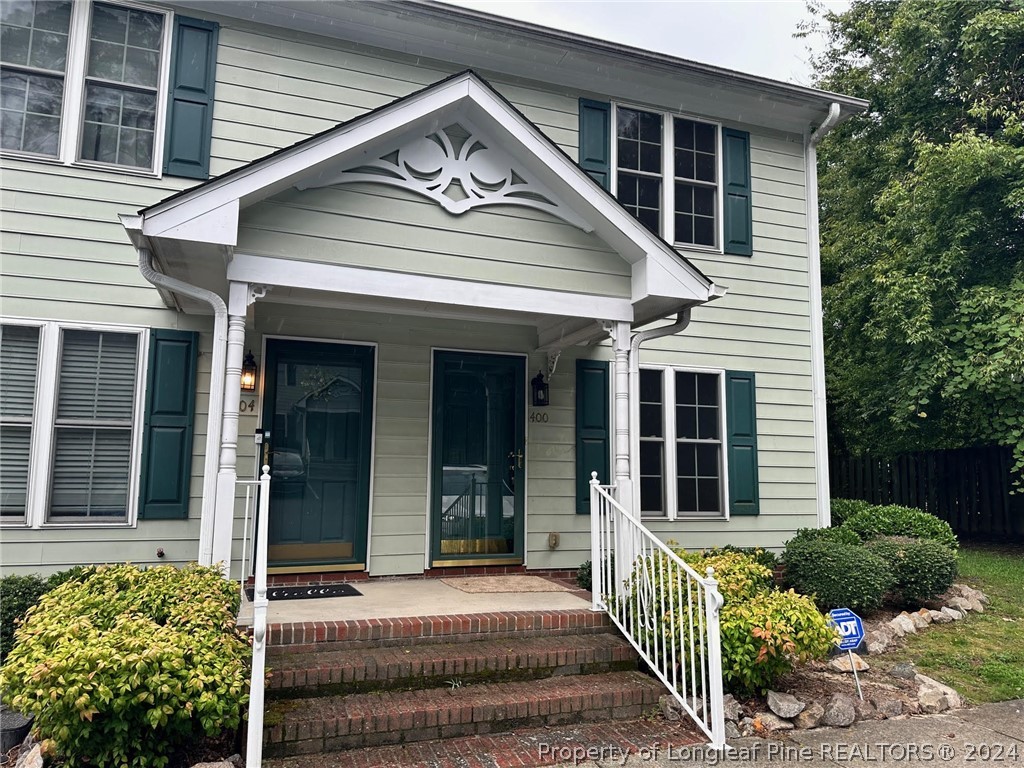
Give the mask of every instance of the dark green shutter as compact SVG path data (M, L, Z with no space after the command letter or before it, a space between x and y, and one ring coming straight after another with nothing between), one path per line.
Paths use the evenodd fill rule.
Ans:
M590 514L590 489L591 473L596 471L600 482L606 485L611 483L609 454L610 442L609 364L605 361L581 360L576 361L576 513L581 514Z
M579 103L579 164L593 178L607 190L610 190L610 104L580 98Z
M218 24L211 22L178 16L174 20L168 112L166 127L164 174L205 180L209 176L210 150L212 128Z
M755 389L754 373L726 371L727 442L729 481L729 503L731 515L759 515L759 501Z
M724 128L722 133L723 137L724 215L724 249L727 254L752 256L752 214L749 133L728 128Z
M149 365L144 425L139 517L146 519L187 519L191 472L198 338L195 332L153 329L150 338Z

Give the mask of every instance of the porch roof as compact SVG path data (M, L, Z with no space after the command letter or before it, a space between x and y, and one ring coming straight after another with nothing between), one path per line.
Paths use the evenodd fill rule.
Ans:
M374 302L371 307L400 312L407 303L432 305L435 311L457 317L490 309L496 322L507 322L509 313L520 321L539 329L546 328L551 339L589 341L604 334L598 321L628 321L640 325L721 296L724 292L669 244L645 228L604 189L509 102L473 71L465 71L382 107L170 197L122 220L136 246L149 248L163 273L226 296L229 280L279 287L275 300L307 298L322 302L333 296L341 304ZM489 195L485 184L464 205L518 204L540 209L600 238L629 265L631 296L621 299L545 289L416 275L388 273L373 269L281 260L243 253L237 249L241 211L291 188L302 190L352 181L375 181L366 169L397 148L443 132L454 124L487 141L486 154L497 155L499 167L512 169L510 178L528 185L525 195ZM185 311L206 311L183 296L165 295L165 300ZM473 153L447 147L465 163L468 178ZM431 196L453 214L460 204Z

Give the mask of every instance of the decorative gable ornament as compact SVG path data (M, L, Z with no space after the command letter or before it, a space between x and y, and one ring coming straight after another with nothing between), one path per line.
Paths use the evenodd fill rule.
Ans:
M470 210L491 205L514 205L528 207L551 214L588 233L594 229L546 187L514 163L504 152L487 144L476 134L456 123L425 136L417 136L398 148L376 159L342 171L337 175L297 184L299 190L359 182L380 183L402 188L430 198L451 214L460 215Z

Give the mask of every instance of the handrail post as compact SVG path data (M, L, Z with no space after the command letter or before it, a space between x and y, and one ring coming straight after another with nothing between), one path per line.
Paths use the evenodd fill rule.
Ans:
M708 566L705 586L707 591L705 602L708 657L708 670L711 705L710 709L712 742L711 746L715 749L725 749L724 694L722 672L722 655L720 633L720 610L725 601L718 589L718 583L714 576L714 569Z
M269 527L270 466L264 464L259 482L259 508L257 519L253 613L253 647L246 757L246 768L260 768L262 762L265 680L265 663L267 620L267 539Z
M603 600L601 595L603 587L603 565L604 559L601 552L602 516L600 512L600 503L598 474L595 470L591 475L590 485L591 541L591 577L592 611L597 612L603 610Z

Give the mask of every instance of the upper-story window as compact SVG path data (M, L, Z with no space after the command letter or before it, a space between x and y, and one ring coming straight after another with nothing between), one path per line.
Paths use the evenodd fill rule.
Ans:
M154 171L159 142L158 135L165 87L169 42L169 20L166 12L132 5L77 2L66 0L5 0L0 4L2 91L0 110L0 146L6 151L53 158L67 163L83 162Z
M621 106L615 106L616 139L615 144L615 191L619 202L651 231L674 243L709 248L720 248L719 133L717 125L676 116Z

